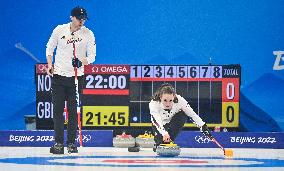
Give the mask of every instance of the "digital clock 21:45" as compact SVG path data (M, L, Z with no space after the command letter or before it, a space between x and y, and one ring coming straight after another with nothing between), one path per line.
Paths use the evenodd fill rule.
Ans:
M83 126L129 126L129 120L128 122L129 114L129 106L83 106L82 125Z

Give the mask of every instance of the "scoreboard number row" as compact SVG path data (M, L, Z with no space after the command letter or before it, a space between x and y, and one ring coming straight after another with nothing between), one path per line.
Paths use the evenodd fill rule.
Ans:
M222 76L222 66L131 66L131 78L221 78Z

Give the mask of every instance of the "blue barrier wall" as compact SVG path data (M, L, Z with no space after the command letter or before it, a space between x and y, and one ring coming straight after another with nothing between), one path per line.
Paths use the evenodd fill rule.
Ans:
M218 1L204 0L199 1L191 0L159 0L155 1L149 0L122 0L118 1L108 0L80 1L76 0L46 1L27 0L21 1L12 0L2 2L0 7L2 22L0 29L0 57L2 65L2 72L0 72L1 93L0 100L0 129L24 129L24 114L35 114L35 99L34 66L36 61L32 58L31 54L42 62L45 62L45 45L54 27L60 24L69 22L70 9L79 4L87 9L90 19L85 25L95 32L97 47L97 64L207 64L211 57L213 64L242 64L242 79L241 92L247 103L241 105L241 128L245 131L258 131L263 125L267 125L265 131L279 131L284 130L284 107L282 100L284 96L284 59L280 51L284 51L284 1L280 0L269 1L265 0L241 0L237 1L223 0ZM260 122L256 124L254 119L260 112L266 122ZM253 105L253 109L249 108Z
M265 148L284 149L284 138L283 133L263 133L259 132L255 133L241 132L214 132L213 135L217 140L221 144L226 148ZM0 146L40 146L38 147L50 146L54 144L53 131L0 131ZM181 147L194 148L218 148L218 146L209 139L199 132L187 131L182 131L174 142ZM101 131L95 130L97 131L83 131L83 147L113 147L113 132L111 131L99 130ZM77 144L79 147L79 138L77 138Z

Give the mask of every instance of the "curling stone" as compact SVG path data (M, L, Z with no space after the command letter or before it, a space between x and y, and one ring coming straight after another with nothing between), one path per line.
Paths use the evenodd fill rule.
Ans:
M179 146L176 146L178 145L173 143L173 142L168 143L170 144L160 144L159 147L158 145L156 149L157 155L161 156L170 157L178 156L179 155L181 151Z
M152 134L145 132L144 134L140 135L139 136L135 138L136 142L140 147L147 148L154 148L155 146L154 136Z
M114 147L123 148L134 147L135 145L135 138L130 135L127 135L124 131L121 135L117 135L117 136L113 138L113 145Z

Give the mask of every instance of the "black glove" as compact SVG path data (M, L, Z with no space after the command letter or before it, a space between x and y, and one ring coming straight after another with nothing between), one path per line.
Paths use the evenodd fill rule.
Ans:
M214 138L211 134L209 129L208 128L206 124L204 124L201 128L202 133L210 139L212 140Z
M72 58L72 66L78 68L80 68L82 66L82 62L77 58Z

